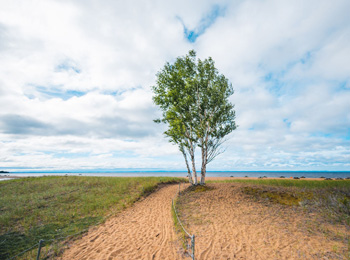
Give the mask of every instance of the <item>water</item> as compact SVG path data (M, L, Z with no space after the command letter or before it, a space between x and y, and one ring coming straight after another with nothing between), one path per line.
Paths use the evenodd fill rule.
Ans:
M188 173L185 171L119 171L117 172L50 172L26 172L6 173L7 176L12 177L19 176L28 177L51 176L88 176L121 177L147 177L151 176L158 177L185 177ZM335 178L339 177L343 178L350 177L350 172L322 171L255 171L208 171L206 177L246 177L244 176L252 177L258 177L262 176L271 177L278 177L282 176L289 177L296 177L317 178L322 177ZM197 173L199 177L201 173Z
M14 178L1 178L0 176L0 181L11 180Z

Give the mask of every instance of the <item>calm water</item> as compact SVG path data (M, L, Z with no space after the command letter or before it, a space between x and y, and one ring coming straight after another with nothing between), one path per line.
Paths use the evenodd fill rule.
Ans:
M299 171L295 172L285 171L256 171L252 172L244 171L211 171L206 173L208 177L228 177L232 176L237 177L258 177L262 176L271 177L278 177L282 176L289 177L299 177L303 176L307 178L312 178L327 177L332 178L341 177L343 178L350 177L350 171L346 172L319 171L315 172L307 171ZM162 176L167 177L182 177L187 175L187 172L183 171L120 171L116 172L90 172L86 173L80 172L65 172L61 173L57 172L25 172L7 173L6 175L13 176L31 176L35 177L42 176L62 176L66 175L73 176L95 176L118 177L128 177L153 176L158 177ZM4 174L0 174L0 179Z

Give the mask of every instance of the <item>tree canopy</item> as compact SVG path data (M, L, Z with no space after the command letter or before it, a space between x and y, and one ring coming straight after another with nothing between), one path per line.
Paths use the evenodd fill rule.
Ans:
M162 112L162 118L155 120L158 123L166 123L168 126L168 130L164 132L171 142L178 146L185 159L189 180L193 184L197 184L197 178L195 160L195 150L198 146L201 150L201 184L205 184L206 166L219 154L223 152L220 148L225 139L224 138L236 128L234 106L229 102L229 98L233 93L233 89L227 78L218 72L211 57L203 61L197 60L195 51L191 50L186 56L177 58L173 64L166 63L162 70L157 73L157 78L156 85L152 87L154 93L153 100L155 104L159 106ZM191 168L188 162L188 156L191 160Z

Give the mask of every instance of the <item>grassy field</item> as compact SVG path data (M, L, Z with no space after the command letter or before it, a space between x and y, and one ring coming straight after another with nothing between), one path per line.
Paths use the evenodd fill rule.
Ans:
M74 237L85 231L91 226L101 223L108 217L131 205L141 197L146 195L155 190L159 184L183 181L183 179L167 177L149 177L125 178L68 176L70 177L47 177L19 179L0 182L0 259L7 259L38 243L40 239L45 240L42 256L51 256L59 252L65 237L70 236ZM21 259L35 258L37 247L25 255Z

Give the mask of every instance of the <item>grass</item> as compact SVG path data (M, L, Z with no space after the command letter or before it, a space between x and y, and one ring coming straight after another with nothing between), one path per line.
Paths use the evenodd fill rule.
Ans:
M213 188L208 186L196 185L198 186L190 186L185 189L186 190L181 191L181 193L177 198L173 200L173 206L171 210L175 228L176 231L179 236L179 240L180 240L185 253L190 254L188 255L189 257L191 253L192 255L191 243L191 239L187 233L185 232L178 219L179 216L182 225L186 225L187 224L182 221L181 220L183 216L182 216L181 212L183 211L183 207L189 206L184 202L188 202L186 198L188 197L188 194L196 194L210 190L214 189ZM175 207L177 211L178 217L177 218L174 208ZM191 220L195 219L195 216L191 215ZM186 228L187 232L189 232L187 227Z
M108 177L92 177L71 176L67 177L47 177L18 179L0 182L0 259L10 258L37 243L42 239L46 241L44 245L52 245L50 250L43 249L43 253L50 257L60 252L62 246L58 243L68 236L75 236L92 226L101 223L110 216L117 213L131 205L140 198L155 190L159 184L180 182L185 180L179 178L165 177L112 178ZM34 249L21 259L33 258L38 248Z
M267 199L272 202L279 203L279 204L292 206L293 205L297 205L301 203L303 199L309 198L313 197L312 193L300 192L295 192L291 193L287 192L284 190L276 190L269 188L265 188L253 187L247 186L249 187L243 187L242 189L244 193L250 195L264 199Z
M202 196L202 193L210 191L215 189L214 187L207 185L198 185L196 186L190 186L183 191L177 201L177 205L178 213L181 217L183 216L187 224L191 223L195 225L206 225L212 222L208 220L208 219L204 221L203 215L200 211L200 204L197 199Z
M185 193L189 193L194 192L194 193L205 192L213 189L214 188L209 186L203 185L198 185L194 186L189 186L185 191Z
M180 224L175 211L174 206L176 209L176 204L177 200L175 198L173 201L173 206L172 204L171 211L173 220L176 232L179 234L181 243L184 250L186 251L187 249L187 244L188 236L183 229Z
M259 199L290 206L302 206L309 211L316 211L320 213L330 221L350 226L350 180L335 180L331 181L321 180L320 181L314 180L273 179L260 179L256 180L232 179L233 180L213 181L212 182L238 183L247 184L242 189L243 193L247 194Z
M322 188L333 189L331 188L337 189L339 188L344 189L350 189L350 180L335 180L329 181L323 180L317 181L319 180L305 180L283 179L260 179L254 180L250 179L244 180L246 179L234 179L230 180L225 180L207 181L207 183L215 182L216 183L220 182L229 183L234 182L251 184L262 185L274 186L285 187L294 187L314 189L318 189Z

